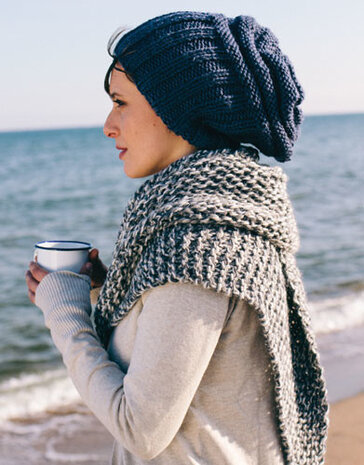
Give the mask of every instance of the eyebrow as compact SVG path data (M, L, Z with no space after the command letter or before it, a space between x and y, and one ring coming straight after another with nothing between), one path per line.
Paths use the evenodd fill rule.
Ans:
M123 95L117 92L112 92L114 93L109 94L110 98L112 99L116 97L126 98Z

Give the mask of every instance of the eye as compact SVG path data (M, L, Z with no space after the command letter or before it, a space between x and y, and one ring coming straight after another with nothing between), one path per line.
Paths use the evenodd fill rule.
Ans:
M114 99L113 101L114 105L115 103L117 107L121 107L121 106L125 105L125 102L121 100L117 99Z

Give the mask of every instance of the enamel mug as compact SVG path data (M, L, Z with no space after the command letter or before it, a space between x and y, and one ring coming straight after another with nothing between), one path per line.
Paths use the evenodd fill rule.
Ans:
M76 273L79 273L82 267L88 260L88 255L89 251L92 247L91 243L76 241L55 240L53 241L46 241L38 242L35 246L34 257L39 265L49 271L58 271L65 270L72 271Z

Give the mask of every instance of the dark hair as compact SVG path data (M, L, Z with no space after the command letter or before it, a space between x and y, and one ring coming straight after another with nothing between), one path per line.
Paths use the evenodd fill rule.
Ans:
M121 68L116 68L117 63L120 63L120 57L127 53L125 48L120 55L116 56L114 52L117 43L123 34L129 29L125 27L120 27L113 33L108 42L107 47L108 54L113 58L113 60L106 73L104 80L104 88L107 94L111 93L110 92L110 75L114 68L120 71L125 73L126 77L132 82L135 83L134 79L129 73L124 70L119 69ZM127 52L130 53L130 51Z

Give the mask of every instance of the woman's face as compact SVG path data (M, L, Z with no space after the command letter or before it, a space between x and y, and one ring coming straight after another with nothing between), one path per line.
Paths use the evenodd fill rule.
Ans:
M124 163L124 173L131 178L138 178L148 176L157 172L166 167L174 161L197 150L197 149L181 137L170 131L160 118L156 114L144 96L140 93L135 84L130 81L123 72L115 69L111 72L110 85L110 96L113 102L113 107L104 124L104 132L106 136L115 139L116 147L120 152L119 157ZM116 65L121 68L120 64Z

